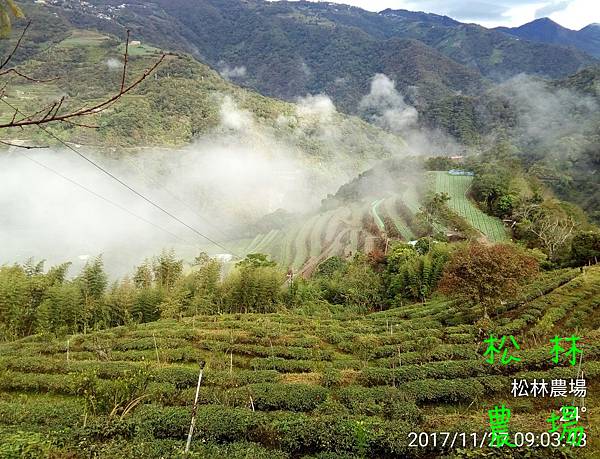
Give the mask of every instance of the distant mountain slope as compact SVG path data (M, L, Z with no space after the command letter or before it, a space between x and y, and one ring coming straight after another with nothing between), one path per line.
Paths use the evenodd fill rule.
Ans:
M134 35L161 47L187 51L221 71L228 68L245 68L244 74L234 78L237 83L254 88L266 95L291 100L309 93L328 93L339 108L347 112L356 113L359 101L368 91L371 78L377 73L387 72L389 77L398 81L401 89L417 85L426 101L460 92L477 93L486 85L479 73L451 60L433 49L415 41L377 34L382 17L355 8L358 19L366 18L354 25L327 18L328 9L318 4L228 0L161 0L150 3L133 0L124 8L117 8L120 2L108 0L88 2L91 6L79 8L72 2L62 2L62 8L52 8L81 26L115 30L115 23L98 16L104 14L111 15L117 23L129 27Z
M383 23L390 34L418 39L461 64L477 69L485 76L499 81L523 73L553 78L559 78L575 72L592 62L593 58L581 51L551 44L520 40L496 30L491 30L475 24L466 24L454 22L443 17L423 13L419 15L409 11L388 9L379 14L389 20Z
M237 69L232 75L237 83L256 89L264 94L289 100L310 93L328 93L342 110L355 114L362 96L368 91L369 81L377 73L384 72L397 81L402 92L410 94L418 90L421 97L413 101L424 114L435 100L459 94L475 95L487 87L485 77L500 80L522 73L556 78L572 74L594 61L592 57L578 50L521 40L479 26L462 24L450 18L430 14L387 10L378 14L338 4L306 2L269 2L261 0L156 0L151 2L132 0L123 8L121 0L55 0L52 9L82 27L94 27L112 32L127 25L135 35L158 46L191 52L201 60L222 71Z
M327 99L309 98L294 104L266 97L224 79L215 71L187 54L170 54L163 64L135 91L89 122L99 127L94 129L70 125L55 125L52 129L64 139L77 144L115 148L181 147L207 136L218 138L243 138L246 144L256 143L256 148L270 148L284 150L316 168L336 162L336 167L346 168L353 174L370 164L370 160L386 157L405 148L403 140L355 117L338 112ZM15 78L5 89L5 98L25 113L33 113L49 101L67 97L62 110L108 98L120 85L123 44L117 37L86 29L76 29L64 20L57 20L59 33L52 35L53 42L38 40L19 55L21 71L40 79L59 78L40 83ZM162 51L144 43L131 44L128 77L137 77L158 58ZM46 145L49 140L43 132L33 126L22 131L13 130L4 132L4 140L33 140ZM47 18L32 23L31 36L42 37L40 28L49 25L45 6L28 6L27 11L31 18ZM22 22L15 25L15 38L23 26ZM1 111L0 118L12 117L10 113ZM8 41L2 44L7 49L12 43Z
M563 46L571 46L594 56L600 57L600 24L591 24L584 28L578 31L572 30L561 26L548 18L541 18L516 28L499 27L494 30L527 40Z

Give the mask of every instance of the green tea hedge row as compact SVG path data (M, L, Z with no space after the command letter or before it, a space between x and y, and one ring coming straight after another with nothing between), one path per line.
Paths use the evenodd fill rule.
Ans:
M401 421L387 421L375 418L353 418L323 415L311 416L302 413L280 412L265 413L252 411L247 409L218 406L203 406L198 409L195 442L222 443L237 441L249 441L259 443L267 447L280 449L293 455L310 454L326 451L341 454L356 454L389 457L399 457L407 452L408 431L415 427ZM188 408L146 406L135 413L135 420L139 431L157 438L185 438L191 415Z
M317 408L326 398L328 393L328 389L320 386L304 384L284 384L263 383L259 384L253 384L240 388L230 389L227 394L231 403L238 406L244 406L253 405L256 410L265 411L284 410L288 411L305 412L311 411Z
M316 360L331 361L333 357L332 352L318 349L299 347L273 346L272 347L266 346L249 345L239 344L234 344L229 347L229 350L236 354L260 357L269 357L273 356L280 357L287 359L304 360Z
M30 425L47 426L57 428L74 426L83 419L84 407L83 401L76 398L63 398L38 396L32 397L21 396L19 397L14 397L8 400L0 399L0 424L9 425L21 425L26 426Z
M359 377L360 384L369 387L383 385L395 385L409 381L423 380L433 378L446 379L465 378L494 373L498 371L496 368L487 364L482 360L475 360L451 361L433 362L422 365L403 365L393 369L376 367L368 367L363 369Z
M266 370L268 369L275 370L282 373L299 373L319 371L323 367L324 362L309 360L290 360L277 357L270 357L266 358L255 358L250 361L251 368L258 370Z

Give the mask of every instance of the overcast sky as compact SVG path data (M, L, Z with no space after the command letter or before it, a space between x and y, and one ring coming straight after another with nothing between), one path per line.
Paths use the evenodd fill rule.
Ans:
M565 27L577 30L591 23L600 23L600 0L456 0L328 0L337 3L349 4L373 11L379 11L388 8L430 12L449 16L464 22L475 22L487 27L506 26L518 26L541 17L549 17Z

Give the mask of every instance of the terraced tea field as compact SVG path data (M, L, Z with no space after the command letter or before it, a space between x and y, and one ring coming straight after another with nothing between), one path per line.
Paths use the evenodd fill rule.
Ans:
M560 405L573 403L565 398L513 398L510 392L512 378L543 379L574 378L578 367L551 363L549 337L579 334L584 355L582 367L588 383L587 410L580 421L588 433L588 445L573 457L594 457L598 454L600 358L600 267L581 273L577 269L544 273L516 298L508 300L493 316L493 327L485 333L513 334L521 346L519 363L489 365L484 360L480 320L481 309L441 299L362 316L322 314L309 316L293 313L198 316L180 321L161 321L52 340L39 336L0 345L0 458L11 447L33 448L31 458L39 451L59 457L182 457L198 375L198 361L205 362L195 435L192 444L193 457L262 458L351 458L440 457L441 450L408 447L408 431L482 432L490 427L486 411L503 402L512 409L511 431L548 431L545 421Z
M310 215L298 222L285 228L256 236L252 243L241 250L242 253L263 252L269 254L284 267L290 267L304 275L310 274L319 263L329 256L343 256L360 251L368 253L373 250L386 238L410 241L418 238L419 230L415 219L420 207L418 194L414 187L409 187L401 194L388 194L366 202L354 204L314 215ZM445 172L429 172L435 192L446 192L450 196L449 207L467 220L470 225L491 241L499 242L508 240L508 234L501 221L482 212L466 196L473 177L463 176L453 176ZM450 228L439 222L433 222L434 231L447 233Z
M309 215L293 224L281 229L258 235L249 243L240 246L240 253L249 253L262 252L268 254L282 266L291 268L308 276L320 262L331 256L348 256L359 251L368 252L376 247L378 240L383 240L387 237L409 241L416 238L413 219L418 207L417 196L412 189L401 195L388 195L369 202L357 203L313 215Z
M340 208L307 217L281 230L274 230L266 234L258 234L252 242L243 249L244 253L262 252L270 255L284 267L291 267L297 271L308 273L323 259L336 255L345 255L363 248L359 245L359 241L352 238L351 231L360 232L364 231L362 220L364 215L369 212L368 206L355 205Z
M446 172L430 172L434 178L434 188L435 192L447 192L451 199L448 204L451 209L464 218L475 228L485 235L487 239L493 242L500 242L508 239L507 232L502 222L498 219L486 214L476 207L466 195L474 177L466 176L457 176L451 175Z

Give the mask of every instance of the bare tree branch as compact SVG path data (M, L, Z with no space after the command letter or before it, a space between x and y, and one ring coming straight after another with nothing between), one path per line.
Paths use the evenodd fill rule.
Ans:
M20 121L0 124L0 128L20 127L32 125L38 125L64 121L74 118L96 114L106 110L111 105L140 84L161 64L166 56L164 53L160 58L137 79L131 84L120 91L112 97L102 102L92 106L58 116L54 116L46 118L33 118L30 116Z
M128 29L125 47L123 69L120 87L118 92L110 98L89 107L83 107L76 110L61 114L58 113L64 102L64 97L59 101L43 108L30 115L24 114L20 109L4 99L0 97L0 100L15 110L15 116L8 122L0 124L0 129L17 127L22 128L26 126L36 125L38 126L56 122L64 122L72 125L92 128L98 126L92 126L77 122L72 119L93 115L101 112L105 110L139 85L163 62L167 54L162 54L153 65L146 69L143 74L130 84L126 85L127 68L128 60L128 52L130 37L130 33ZM22 39L29 25L28 24L18 41L17 46L5 60L3 65L9 62L19 46ZM14 69L9 69L0 74L1 75L13 72L21 76L25 76ZM20 114L23 118L17 119L16 114ZM44 80L39 80L31 79L35 82L41 82Z
M99 129L100 127L99 125L95 125L84 123L75 122L71 120L64 120L61 122L63 122L70 125L78 127L82 127L90 129Z
M534 222L530 227L531 232L537 236L548 252L549 258L553 260L557 252L566 244L573 232L576 225L574 220L570 217L566 218L561 218L558 216L553 216L547 215Z
M0 140L0 144L2 144L8 146L20 148L25 149L40 149L49 148L49 146L34 146L17 144L2 140Z
M20 46L22 40L25 35L31 24L31 21L29 21L24 28L19 38L16 43L14 48L0 65L0 69L4 69L8 64L11 60Z
M38 79L27 75L21 72L14 68L10 68L5 70L0 71L0 76L2 76L6 75L10 73L13 73L29 81L37 83L44 83L54 81L58 79L59 79L59 77L55 77L47 79Z
M120 90L121 92L124 90L126 77L126 73L128 61L128 50L130 38L130 30L126 30L126 41L124 55L124 61L123 65L122 78Z

